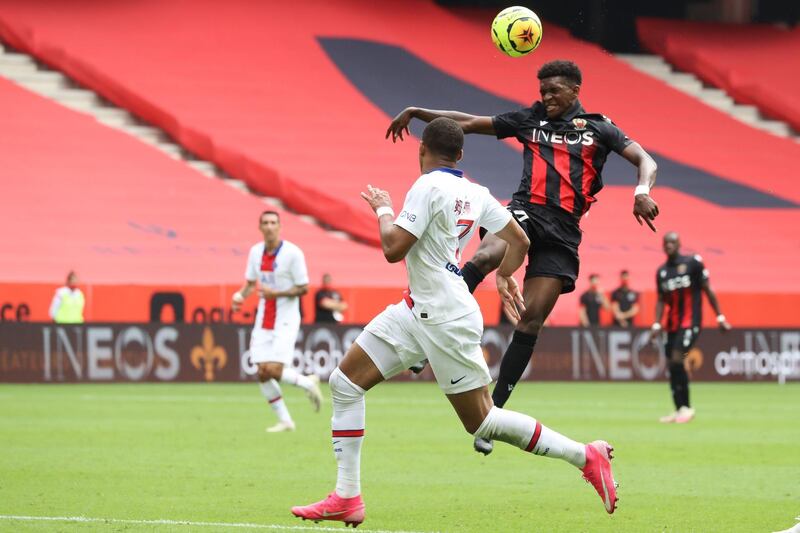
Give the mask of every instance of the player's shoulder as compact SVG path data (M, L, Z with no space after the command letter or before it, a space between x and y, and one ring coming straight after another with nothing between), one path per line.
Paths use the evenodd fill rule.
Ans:
M297 255L301 255L303 254L302 250L299 246L292 242L284 239L281 246L281 252L288 254Z
M600 125L605 124L616 126L615 122L609 117L601 113L583 111L577 114L575 118L581 118L595 123Z
M259 241L251 246L250 250L250 254L252 255L256 254L260 255L263 254L265 244L263 241Z

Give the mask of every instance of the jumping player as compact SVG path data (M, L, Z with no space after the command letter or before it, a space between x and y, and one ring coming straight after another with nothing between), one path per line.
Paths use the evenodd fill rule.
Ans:
M585 112L578 98L581 88L582 76L578 66L569 61L553 61L542 66L538 73L541 98L530 107L493 116L476 116L456 111L437 111L412 107L407 108L394 118L385 135L395 141L408 133L408 125L413 117L428 122L438 117L455 119L465 133L493 134L499 139L514 137L523 145L522 181L508 208L531 241L523 289L525 307L506 352L502 358L499 375L492 397L496 406L503 407L530 360L541 328L560 295L574 290L579 268L578 248L581 240L579 221L595 200L594 196L602 187L601 172L607 156L612 151L620 154L638 169L638 185L634 191L633 214L640 225L644 222L654 231L653 221L658 214L658 206L648 193L655 183L657 166L654 161L638 143L632 141L604 115ZM495 236L486 235L474 256L462 269L464 279L471 293L488 273L497 268L505 254L506 244ZM485 455L492 451L492 443L476 438L475 449Z
M303 376L290 367L301 320L299 306L299 297L307 292L309 280L304 256L299 247L288 241L280 239L280 217L276 211L264 211L259 218L263 241L252 246L248 258L244 286L232 296L232 310L238 311L245 299L255 290L257 281L260 285L260 299L250 343L251 360L257 367L257 373L262 393L278 417L278 423L268 428L268 432L293 431L295 426L283 399L278 381L304 388L315 410L319 411L322 398L318 376Z
M521 295L512 275L523 262L530 242L520 227L485 187L467 181L455 166L463 154L463 133L457 122L442 117L431 122L424 130L419 151L421 175L411 188L399 215L395 220L390 197L385 191L368 186L368 192L361 194L377 214L384 257L391 263L406 260L409 290L402 301L388 307L368 324L329 379L333 404L332 439L338 466L336 489L320 502L292 509L293 514L304 519L341 521L356 526L364 520L365 510L360 488L360 457L365 425L365 392L427 357L440 387L447 396L466 430L472 434L509 443L534 454L562 459L579 468L603 500L608 514L616 509L616 491L610 464L612 447L602 440L583 445L559 434L526 415L493 406L487 385L492 381L480 345L483 328L481 311L460 277L459 255L479 225L508 245L497 272L497 287L508 311L516 315L515 302L522 307Z
M721 330L726 331L732 328L722 313L716 296L709 284L709 275L699 255L689 256L681 255L679 235L673 231L663 236L663 249L667 256L667 261L658 268L656 279L658 298L655 311L655 321L650 329L655 339L665 330L666 334L664 353L668 360L670 379L670 386L676 411L659 419L664 423L687 423L695 417L695 410L690 407L689 394L689 378L684 363L685 358L695 343L701 330L702 320L702 293L705 293L717 317L717 321ZM665 307L667 311L667 320L663 329L661 323Z

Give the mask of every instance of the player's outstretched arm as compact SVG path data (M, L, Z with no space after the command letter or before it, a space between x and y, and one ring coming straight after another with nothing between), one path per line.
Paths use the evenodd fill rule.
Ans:
M419 119L427 123L439 117L445 117L456 121L462 129L465 134L472 133L491 135L495 134L492 117L471 115L457 111L432 110L413 107L407 107L392 120L384 138L388 139L391 135L392 142L396 142L397 139L404 140L404 134L409 135L408 125L413 118Z
M508 244L505 254L496 272L496 280L497 288L502 300L505 313L516 320L520 320L520 310L525 311L524 300L517 283L513 276L523 263L527 254L530 242L527 236L516 221L512 219L495 235Z
M633 214L639 224L646 223L653 232L657 231L653 223L659 212L658 204L650 196L650 190L654 187L656 182L657 164L649 154L636 142L632 142L622 152L622 156L638 168L638 184L634 192L634 201Z

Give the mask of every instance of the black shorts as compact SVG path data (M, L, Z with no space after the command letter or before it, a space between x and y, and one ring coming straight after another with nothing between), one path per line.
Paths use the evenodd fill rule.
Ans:
M528 262L525 274L525 280L534 277L551 277L563 279L562 294L574 291L580 263L578 251L582 236L577 220L570 214L559 208L512 200L507 208L526 233L531 243L528 253Z
M674 332L668 332L664 347L665 356L669 359L673 351L677 349L684 355L688 353L694 345L699 337L700 331L700 327L684 328Z

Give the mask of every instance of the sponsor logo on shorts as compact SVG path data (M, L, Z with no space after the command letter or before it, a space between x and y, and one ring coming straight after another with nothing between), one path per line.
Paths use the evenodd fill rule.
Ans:
M466 375L456 380L451 379L450 382L452 385L456 384L463 380L466 376Z

